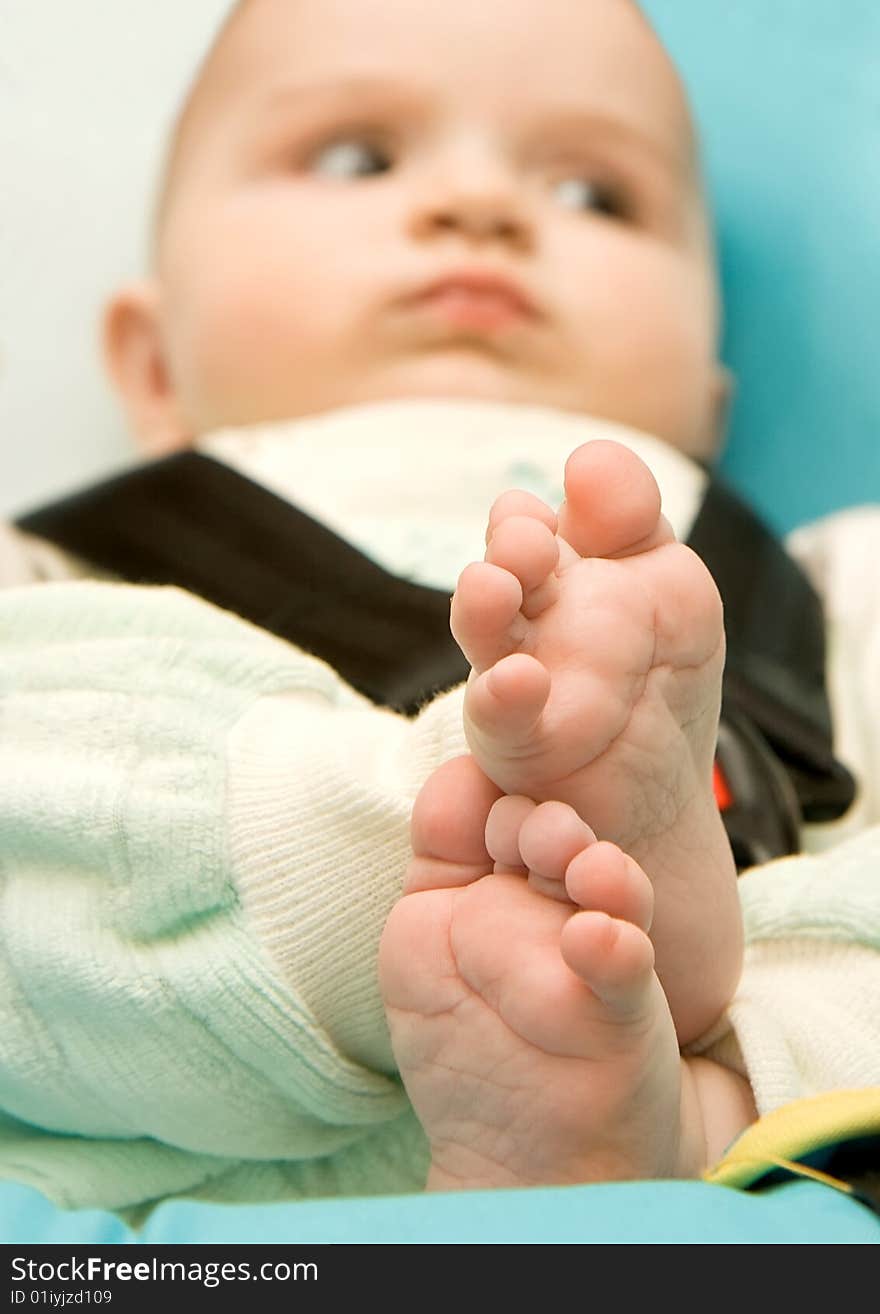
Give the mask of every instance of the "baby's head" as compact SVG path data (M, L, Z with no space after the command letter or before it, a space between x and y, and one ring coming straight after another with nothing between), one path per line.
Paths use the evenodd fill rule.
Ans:
M181 446L211 429L281 419L391 398L443 396L552 406L621 422L657 435L690 454L709 458L717 448L725 408L726 374L718 362L718 301L712 241L689 110L678 75L633 0L282 0L247 0L236 7L199 72L174 134L157 214L152 275L116 297L106 317L107 356L137 435L153 453Z

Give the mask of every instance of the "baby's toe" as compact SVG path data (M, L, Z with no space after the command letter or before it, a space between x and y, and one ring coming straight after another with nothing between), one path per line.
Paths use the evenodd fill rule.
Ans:
M520 858L529 872L529 882L537 891L567 903L571 901L565 885L566 869L578 853L596 842L595 834L571 807L561 802L545 802L536 807L524 818L519 837Z
M607 1008L610 1021L628 1021L650 1010L653 992L654 948L646 933L628 921L613 918L602 912L582 911L572 915L563 927L560 939L560 951L566 964Z
M542 522L555 534L557 529L557 517L555 512L544 502L534 494L522 490L514 489L501 494L495 501L490 511L485 539L487 545L502 521L512 516L527 516Z
M522 587L514 574L488 562L476 562L467 566L460 576L451 604L450 625L453 636L467 659L476 671L482 671L515 650L521 639L525 624L520 611L523 598Z
M564 877L565 887L569 898L581 908L603 912L611 917L626 920L647 933L652 923L654 906L654 892L649 878L636 861L616 845L608 841L600 841L583 848L570 859Z
M671 528L661 513L660 491L652 473L642 460L622 444L607 440L595 440L582 445L569 457L565 472L565 501L559 511L559 534L582 556L619 557L643 551L675 539Z
M405 893L463 885L483 876L493 868L485 840L487 818L501 791L484 775L471 756L462 756L445 763L435 770L425 783L416 798L411 818L411 839L413 855L406 873Z
M525 872L519 845L520 834L525 821L536 808L534 801L522 795L505 795L495 802L487 818L485 830L485 845L495 864L495 871Z
M536 658L524 653L513 653L479 674L472 673L465 692L464 715L468 741L492 777L504 783L497 771L505 769L509 756L532 738L550 695L551 681L549 672Z
M525 616L531 618L541 613L557 598L558 582L555 572L559 561L559 549L556 537L547 524L531 516L510 515L498 523L487 545L486 561L509 572L519 581L522 591L521 610Z

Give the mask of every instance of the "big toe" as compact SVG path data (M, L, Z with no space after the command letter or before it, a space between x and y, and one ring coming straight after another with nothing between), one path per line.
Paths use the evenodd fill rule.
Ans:
M618 442L602 439L586 443L573 452L565 467L565 500L559 512L559 534L582 556L619 557L643 551L673 540L674 534L661 512L661 496L656 480L647 465L631 450Z
M467 884L491 871L494 865L485 843L486 822L491 809L502 793L480 769L473 757L466 755L448 761L435 770L422 787L413 806L411 829L413 856L408 868L405 885L406 892Z

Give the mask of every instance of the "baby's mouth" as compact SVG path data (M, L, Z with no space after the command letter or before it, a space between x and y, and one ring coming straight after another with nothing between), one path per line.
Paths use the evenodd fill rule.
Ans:
M538 318L537 308L525 292L510 278L499 272L486 269L464 269L451 271L420 287L404 299L404 306L438 324L478 335L492 334Z
M471 331L490 333L509 326L530 316L519 302L503 292L484 291L450 284L421 298L417 303L417 308L452 326Z

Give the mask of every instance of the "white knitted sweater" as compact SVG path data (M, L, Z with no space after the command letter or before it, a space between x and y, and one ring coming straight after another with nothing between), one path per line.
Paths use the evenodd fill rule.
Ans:
M408 860L408 815L418 789L436 764L464 750L459 689L437 699L412 721L373 706L343 684L327 665L180 590L86 580L76 562L9 529L0 533L0 699L0 1174L37 1186L62 1204L132 1209L174 1194L241 1200L418 1189L426 1171L425 1145L394 1070L375 974L378 939ZM837 752L865 783L845 820L804 836L811 853L754 870L740 881L748 941L744 978L725 1020L702 1048L749 1075L761 1111L832 1087L880 1085L880 582L863 567L880 559L880 510L851 511L794 534L789 544L825 597ZM685 537L704 488L699 468L656 440L570 414L480 403L398 402L342 411L298 423L217 434L201 447L299 504L397 573L450 589L465 563L481 556L486 512L496 493L516 485L558 502L564 459L578 443L601 434L628 442L652 465L676 532Z

